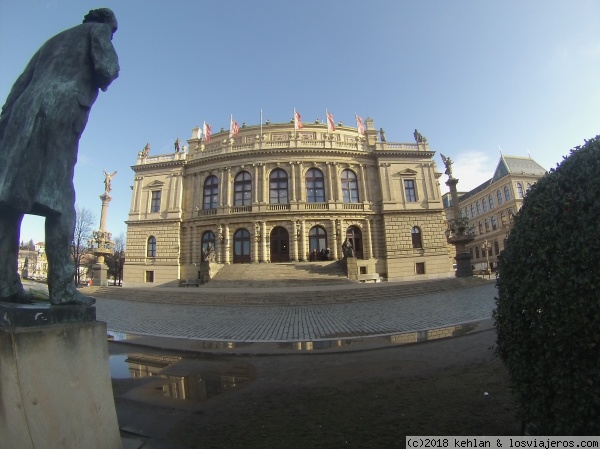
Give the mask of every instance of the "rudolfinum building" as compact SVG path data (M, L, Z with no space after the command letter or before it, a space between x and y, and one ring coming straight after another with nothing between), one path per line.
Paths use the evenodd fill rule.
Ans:
M311 124L294 122L238 127L232 120L232 130L208 135L197 127L186 145L179 149L178 139L171 154L151 155L149 144L139 154L133 169L135 175L127 227L127 250L124 277L127 286L178 285L182 280L198 278L204 250L209 246L214 249L212 261L218 267L228 264L257 263L268 264L342 259L350 246L361 274L373 275L389 281L452 277L454 248L448 245L445 237L446 223L440 187L440 176L426 139L415 130L414 141L407 143L387 143L383 130L375 130L373 119L365 119L365 129L316 122Z

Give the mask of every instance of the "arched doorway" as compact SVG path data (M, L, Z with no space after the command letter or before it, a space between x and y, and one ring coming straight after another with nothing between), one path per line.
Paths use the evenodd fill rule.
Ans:
M363 258L363 252L362 233L360 229L356 226L350 226L346 232L346 238L352 246L356 258L361 259Z
M251 263L250 247L251 249L250 235L249 231L243 228L237 230L234 235L233 239L234 249L233 259L233 263Z
M283 227L277 226L271 231L270 238L270 258L271 262L289 262L289 235L287 230Z

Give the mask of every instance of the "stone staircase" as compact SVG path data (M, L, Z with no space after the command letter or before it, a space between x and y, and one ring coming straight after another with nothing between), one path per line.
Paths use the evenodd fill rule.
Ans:
M343 303L403 298L492 284L496 281L473 277L471 278L448 278L433 280L402 282L387 282L366 284L350 282L323 282L316 284L293 285L294 280L264 281L259 285L257 280L248 280L237 282L232 279L221 279L221 287L211 287L212 282L198 287L165 287L135 288L103 287L83 287L81 292L100 299L109 298L148 302L180 304L217 305L225 306L232 305L305 305Z
M329 261L325 262L317 262L258 264L232 264L223 266L206 286L212 288L226 288L255 287L259 288L270 287L304 287L341 284L349 285L354 283L347 279L341 263L337 261Z

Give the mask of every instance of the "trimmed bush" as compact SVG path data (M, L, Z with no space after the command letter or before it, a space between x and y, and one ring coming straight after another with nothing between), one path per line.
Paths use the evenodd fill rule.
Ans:
M542 435L600 435L600 135L576 148L554 169L535 184L528 194L509 234L505 250L500 254L498 272L498 294L494 316L498 334L497 351L508 370L524 422L531 433Z

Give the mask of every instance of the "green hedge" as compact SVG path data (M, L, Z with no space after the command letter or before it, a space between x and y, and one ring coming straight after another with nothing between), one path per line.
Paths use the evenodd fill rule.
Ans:
M527 195L510 232L505 249L499 256L497 306L494 316L498 333L497 352L508 369L523 418L530 431L539 435L600 435L600 135L576 148L554 169L536 183Z

